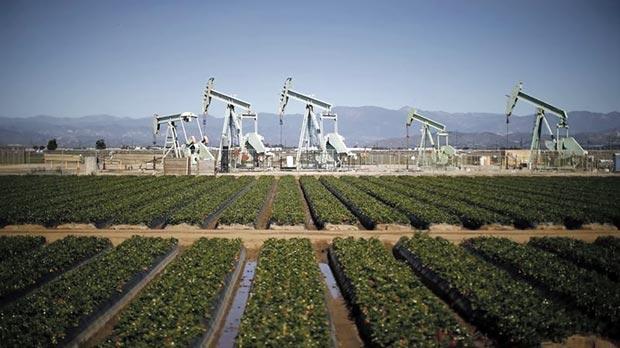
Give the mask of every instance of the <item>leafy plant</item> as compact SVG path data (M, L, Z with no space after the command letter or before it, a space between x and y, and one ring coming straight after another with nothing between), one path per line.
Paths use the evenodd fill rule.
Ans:
M218 298L224 289L226 276L233 272L242 246L240 240L214 239L200 238L168 266L156 280L149 284L121 315L111 334L102 345L103 347L134 346L190 346L196 343L208 328L205 323L211 325L212 315L218 304Z
M620 254L609 249L596 244L592 244L576 239L565 237L536 237L531 239L527 244L546 251L551 252L582 267L596 271L607 276L612 280L616 281L620 280Z
M0 300L4 300L8 295L31 287L44 280L67 270L108 248L113 244L106 238L67 236L48 245L42 248L38 248L28 253L10 259L0 263Z
M341 287L345 292L347 298L357 316L356 322L371 346L396 347L471 346L472 342L466 330L458 324L452 313L434 294L419 281L404 264L395 260L378 239L348 239L335 238L330 251L330 262Z
M596 272L581 268L551 253L526 245L522 245L504 238L481 237L468 240L464 245L469 249L488 260L499 265L558 296L564 299L592 317L597 327L614 337L620 336L620 287L614 282Z
M326 187L331 192L339 198L359 219L364 226L369 229L374 229L377 224L384 224L393 223L408 224L409 220L404 214L377 200L366 193L354 187L335 177L322 177L320 180Z
M546 340L561 340L584 329L589 323L586 317L575 311L560 304L525 282L516 280L508 273L468 253L463 249L442 238L432 238L425 234L417 233L411 238L403 237L395 247L395 251L409 262L412 268L434 287L437 293L474 324L499 341L500 345L519 346L536 346Z
M311 242L306 239L268 239L261 249L255 275L246 309L241 321L239 334L236 341L238 347L270 346L275 347L327 347L331 346L330 330L325 298L325 287L315 260Z
M322 185L316 178L309 176L304 176L300 178L300 183L308 204L315 223L319 229L323 229L327 223L332 224L354 224L358 221L345 206Z
M302 199L297 181L293 176L283 176L278 180L276 196L274 200L271 221L279 225L297 225L304 224L305 218L304 211L304 207L302 203Z
M45 242L45 238L42 236L0 236L0 261L5 260L10 260L14 258L27 253L42 246Z
M148 272L158 258L162 257L176 245L176 239L152 238L133 236L110 252L101 255L90 263L62 275L56 280L45 285L3 308L0 312L0 341L6 346L46 346L59 345L69 340L81 324L97 315L108 304L116 300L126 291L125 286L133 279Z
M219 219L219 224L234 224L253 225L255 222L262 207L265 202L274 182L274 177L270 176L262 176L255 181L257 181L251 189L240 197L226 209Z

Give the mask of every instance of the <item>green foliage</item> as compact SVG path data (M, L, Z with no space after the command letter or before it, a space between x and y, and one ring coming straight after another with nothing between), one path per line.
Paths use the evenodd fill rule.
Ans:
M408 196L391 190L384 185L378 183L382 178L377 178L373 181L365 179L351 177L347 177L342 179L349 182L378 200L406 214L409 218L413 226L424 229L428 228L431 223L438 223L459 224L460 222L456 216L438 208L431 204L418 200L412 199Z
M604 247L616 253L620 253L620 238L615 237L611 236L603 236L597 238L594 243L597 245Z
M494 263L498 264L556 295L564 299L592 317L597 328L614 337L620 335L620 287L614 282L596 272L581 268L551 253L529 246L520 244L504 238L481 237L469 240L464 244L477 254Z
M393 223L408 224L409 220L404 214L379 201L375 198L338 178L323 176L320 180L331 192L338 196L349 209L359 218L361 223L367 228L374 229L377 224L384 224Z
M335 224L356 224L357 220L346 207L323 186L316 178L309 176L303 176L299 180L316 224L319 229L322 229L326 223Z
M33 250L42 246L45 242L45 238L42 236L0 236L0 261L9 260L32 251Z
M273 176L261 176L256 181L253 187L247 192L240 197L224 211L219 220L219 224L237 224L250 225L254 224L262 207L265 202L275 180Z
M304 224L305 219L304 208L298 185L296 179L292 176L284 176L278 180L276 195L273 204L273 208L271 220L278 225L297 225Z
M587 243L583 241L565 237L544 237L540 238L531 238L528 244L535 247L551 252L578 265L578 266L597 271L602 274L607 276L612 280L616 281L620 280L620 254L600 245Z
M216 185L208 191L189 201L178 210L170 217L169 222L173 224L186 223L198 225L202 223L205 218L223 204L227 200L255 180L253 177L240 177L238 178L227 176L216 179Z
M450 310L402 263L397 261L378 239L346 239L336 238L333 242L333 253L344 274L347 289L354 295L349 300L359 313L358 325L362 324L361 332L368 331L371 345L385 347L414 347L471 346L472 342L466 330L458 324Z
M3 308L0 312L0 341L5 346L47 346L58 345L69 338L68 334L79 326L82 321L97 313L108 302L123 294L125 285L136 276L149 270L156 259L170 251L178 242L174 239L150 238L133 236L111 251L100 256L91 262L70 272L64 274L54 281L46 284L35 291Z
M325 289L310 241L306 239L268 239L263 245L259 255L258 264L249 299L241 324L236 343L237 347L254 347L258 346L285 347L330 347L331 343L328 316L325 300Z
M14 292L25 289L38 283L47 277L64 272L69 269L112 246L111 242L106 238L68 236L63 239L58 240L42 248L37 248L32 251L5 261L0 264L0 300L6 298L6 296Z
M104 347L167 346L191 346L208 330L203 323L209 323L216 308L218 297L224 289L224 278L233 271L241 249L241 241L237 240L200 238L167 267L158 278L148 285L121 315L110 336L103 345Z
M96 148L97 150L101 150L106 149L106 145L104 139L98 139L96 142Z
M55 138L49 140L47 146L47 150L53 151L57 149L58 146L57 141Z
M417 260L421 268L414 267L433 283L446 282L448 287L439 290L445 299L456 294L466 299L470 307L469 313L465 313L478 327L497 339L504 345L513 346L536 346L546 340L561 340L581 330L587 319L578 313L556 302L537 289L525 282L515 280L510 274L468 253L463 249L442 238L432 238L425 234L417 233L411 238L402 237L396 248L405 256L411 256ZM450 300L452 305L463 304L454 298Z

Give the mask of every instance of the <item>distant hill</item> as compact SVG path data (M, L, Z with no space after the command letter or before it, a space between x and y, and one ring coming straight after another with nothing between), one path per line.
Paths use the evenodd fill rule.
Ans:
M75 118L47 116L42 115L26 118L0 117L0 144L45 145L50 138L57 138L60 147L93 147L97 139L104 138L109 146L145 146L153 144L152 125L152 117L133 118L104 115L94 115ZM393 110L372 106L336 107L332 110L339 114L339 131L346 139L347 146L405 147L406 143L404 124L409 107L404 107L397 110ZM501 114L479 113L450 113L439 111L419 111L432 119L445 124L450 132L450 142L460 147L489 147L494 148L507 145L505 116ZM570 132L585 146L593 147L613 143L620 143L620 112L602 113L577 111L569 113ZM529 146L534 116L512 116L508 131L508 146ZM259 130L268 144L280 144L280 127L277 115L269 113L259 113ZM285 115L282 129L283 143L288 146L297 146L301 121L301 114ZM218 143L223 119L209 116L206 120L206 133L214 145ZM419 125L413 125L410 130L410 147L419 141ZM162 135L154 139L158 145L163 143ZM188 131L193 134L198 135L194 128L189 126ZM327 132L331 132L333 126L326 122ZM253 129L246 123L247 130Z

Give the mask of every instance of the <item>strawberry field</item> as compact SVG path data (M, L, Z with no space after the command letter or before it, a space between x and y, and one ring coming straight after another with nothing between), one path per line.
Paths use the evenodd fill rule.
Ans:
M106 238L68 236L48 244L43 237L2 237L2 247L13 245L21 252L8 255L0 262L3 301L0 305L0 340L5 347L67 345L113 347L156 346L213 346L221 336L226 312L240 312L240 318L231 341L219 341L218 345L230 346L329 347L345 345L339 329L344 325L340 316L348 317L362 345L377 347L470 347L536 346L550 342L566 343L567 338L576 335L586 336L612 344L620 338L618 327L618 296L620 287L608 267L610 251L618 246L620 238L607 237L588 243L562 237L535 239L524 245L500 238L478 237L456 244L418 232L390 246L374 238L336 238L327 246L313 245L307 238L269 239L249 257L240 239L202 238L179 249L177 240L134 236L113 247ZM240 283L241 269L257 262L255 274L245 286ZM237 305L231 303L234 294L242 290L249 285L249 299ZM324 261L335 279L335 286L322 279ZM344 302L345 314L339 314L330 296ZM24 292L12 292L25 286L30 288ZM335 296L329 286L339 289Z
M169 225L185 224L208 229L229 225L263 229L273 226L300 226L322 229L344 224L361 229L389 228L397 225L417 229L426 229L439 224L460 226L465 229L495 228L532 229L548 226L564 229L580 229L589 224L603 224L612 228L620 225L620 177L539 177L361 176L294 177L290 175L281 177L266 176L254 177L150 177L128 176L72 177L4 176L0 182L0 226L34 224L52 228L69 223L90 224L98 228L107 228L116 225L136 225L158 230Z

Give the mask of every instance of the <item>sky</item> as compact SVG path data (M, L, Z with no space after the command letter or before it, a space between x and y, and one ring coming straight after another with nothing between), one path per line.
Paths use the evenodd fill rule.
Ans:
M215 77L216 89L250 102L256 112L276 112L280 92L285 79L293 76L293 88L340 106L371 105L394 109L408 105L424 110L504 113L506 95L518 81L523 81L526 91L567 110L607 112L620 110L620 0L591 0L499 1L495 0L373 1L138 1L24 1L2 0L0 6L0 116L21 117L42 114L69 117L99 114L138 117L187 111L201 113L202 92L209 77ZM302 113L304 106L300 102L290 102L286 113ZM216 116L224 113L224 105L214 105L209 112ZM532 114L532 107L519 106L516 114Z

